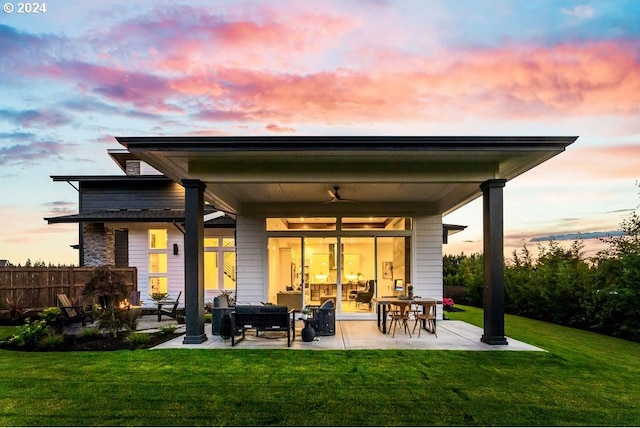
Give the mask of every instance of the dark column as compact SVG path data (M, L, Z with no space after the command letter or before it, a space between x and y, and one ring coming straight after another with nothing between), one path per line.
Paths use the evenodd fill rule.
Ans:
M185 190L185 225L184 248L185 284L185 301L186 335L183 341L184 344L198 344L206 341L207 337L204 331L204 198L203 193L206 185L198 180L186 179L182 181Z
M484 310L484 333L481 340L489 345L506 345L507 341L504 332L504 266L503 233L503 189L507 180L501 179L493 179L483 182L480 187L483 193L483 228L484 262L483 302Z

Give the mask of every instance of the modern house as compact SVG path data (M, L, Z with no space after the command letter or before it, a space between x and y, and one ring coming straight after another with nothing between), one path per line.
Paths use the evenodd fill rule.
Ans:
M343 319L375 317L375 306L356 301L352 296L366 284L374 283L373 298L404 293L410 283L416 295L442 298L442 247L447 235L460 228L443 225L442 217L482 195L483 201L485 272L484 300L485 314L483 342L504 345L503 284L503 189L505 183L565 150L578 137L124 137L116 139L128 150L109 152L129 175L122 177L52 177L57 181L79 182L80 202L79 215L46 219L50 222L82 222L80 246L86 265L103 248L112 248L90 263L124 263L124 247L128 248L127 264L139 266L139 284L149 284L150 290L184 290L187 327L184 343L199 343L205 340L203 309L207 291L232 286L240 303L275 302L305 305L333 297L337 304L337 316ZM224 260L225 251L235 251L236 275L232 275ZM163 175L142 174L146 164ZM173 203L158 194L175 194Z
M80 266L92 266L109 265L120 267L133 266L137 268L137 281L143 304L151 304L150 294L162 292L174 297L184 290L184 237L185 195L184 188L123 149L115 149L108 152L111 157L121 168L125 174L119 175L51 176L55 182L67 182L78 191L78 214L46 218L49 224L64 223L79 223L78 245ZM204 284L206 300L211 300L223 290L235 292L236 282L235 247L234 239L235 221L223 213L207 210L205 225L205 271Z

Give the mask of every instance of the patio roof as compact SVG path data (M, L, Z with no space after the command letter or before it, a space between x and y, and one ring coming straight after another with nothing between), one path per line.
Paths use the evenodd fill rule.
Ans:
M203 261L199 249L201 244L203 207L206 202L221 210L247 216L256 212L269 216L289 214L339 215L345 217L366 213L370 216L445 215L483 195L484 287L484 332L481 341L496 346L508 344L504 335L503 276L503 188L506 182L564 151L578 137L294 137L116 137L130 152L185 187L185 273L185 309L188 322L183 344L197 344L206 340L201 314ZM348 200L357 203L333 203ZM336 197L339 188L341 198Z
M286 204L291 207L313 205L315 212L333 212L336 204L327 204L329 190L338 185L342 196L385 211L399 203L414 204L435 214L448 214L481 195L480 184L489 179L512 179L565 150L577 137L322 137L115 137L130 152L177 182L187 179L198 179L206 184L205 199L220 209L237 213L254 204ZM339 204L342 212L353 210L357 204Z

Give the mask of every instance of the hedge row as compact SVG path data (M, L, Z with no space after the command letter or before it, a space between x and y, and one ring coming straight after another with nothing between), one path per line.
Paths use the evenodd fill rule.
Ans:
M557 241L550 241L547 246L539 246L539 257L535 261L525 245L518 255L516 251L505 264L505 312L579 328L640 342L640 219L636 213L620 224L624 236L607 238L608 249L587 260L582 254L583 244L579 239L568 248L564 248ZM466 287L463 303L481 307L483 284L483 256L479 254L444 256L444 285L462 285Z

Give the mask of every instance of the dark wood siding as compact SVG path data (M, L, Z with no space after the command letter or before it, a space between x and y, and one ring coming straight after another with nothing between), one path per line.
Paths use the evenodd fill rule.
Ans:
M157 182L153 181L123 182L112 183L108 182L80 182L80 213L85 213L104 210L131 209L184 209L184 188L176 183L168 180Z

